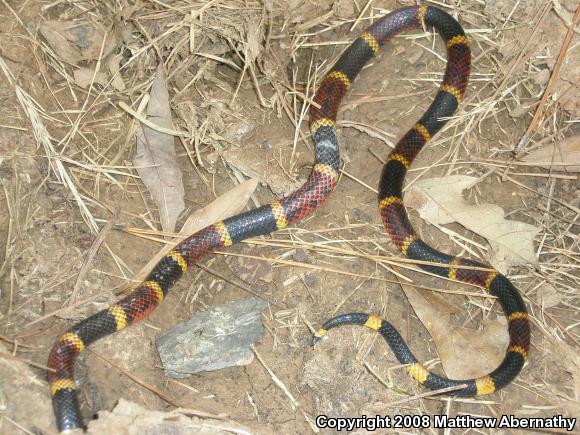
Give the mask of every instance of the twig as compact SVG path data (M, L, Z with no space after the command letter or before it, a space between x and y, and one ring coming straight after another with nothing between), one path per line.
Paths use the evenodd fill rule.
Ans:
M107 223L99 233L97 237L94 241L88 252L85 260L78 275L69 300L69 304L75 304L77 301L78 292L83 282L85 276L93 262L94 258L103 242L118 218L121 209L118 206Z
M533 118L525 133L520 140L512 153L516 156L523 150L529 141L532 135L542 120L544 113L544 107L548 99L552 94L552 89L559 77L560 70L571 43L572 38L574 35L574 30L578 23L580 18L580 4L579 2L563 42L558 56L551 75L541 99L537 107Z

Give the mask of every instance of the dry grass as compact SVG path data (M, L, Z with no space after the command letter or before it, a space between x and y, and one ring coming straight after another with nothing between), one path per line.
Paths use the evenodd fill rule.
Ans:
M15 38L31 57L22 61L26 73L17 72L21 62L10 50L0 51L0 68L11 96L11 118L1 120L0 130L25 135L37 145L0 155L2 192L0 221L1 339L13 352L0 354L0 358L21 361L33 367L44 367L46 351L62 325L55 318L76 319L94 311L93 302L108 303L147 259L147 255L170 234L160 232L157 214L131 163L135 129L142 116L156 63L162 58L167 72L180 163L198 192L188 193L189 212L245 179L245 168L228 160L227 152L269 136L268 128L286 137L269 144L277 152L270 173L283 176L285 188L302 180L313 150L306 123L317 84L341 53L368 23L387 12L382 1L352 2L352 14L329 13L330 1L287 9L284 2L213 0L146 1L138 8L121 9L122 1L50 2L1 0L2 18L11 22L8 38ZM447 413L488 410L493 416L524 408L534 415L564 413L578 404L580 391L561 388L580 379L580 369L573 357L580 346L578 311L580 303L579 206L573 187L577 174L542 170L515 157L577 132L577 120L560 105L574 91L557 88L559 71L575 37L573 25L562 32L561 44L549 54L554 61L549 82L540 85L535 79L547 53L536 44L540 34L562 9L560 2L539 1L535 15L524 11L518 1L507 14L491 20L479 1L427 2L460 16L474 47L474 69L468 95L461 108L429 146L438 154L415 164L406 183L438 175L468 174L490 182L492 190L483 183L470 192L472 202L498 202L517 191L518 200L509 204L509 216L542 228L535 241L540 268L516 268L511 276L528 304L534 329L532 356L557 361L556 353L565 352L559 361L572 377L545 376L541 362L531 362L507 395L488 400L435 398L425 391L398 389L390 374L401 370L394 360L376 370L384 348L372 342L362 360L379 386L392 387L399 397L385 404L385 412L434 413L432 404L443 401ZM218 269L221 259L203 263L184 295L174 296L191 311L212 303L210 293L220 283L264 298L272 304L264 322L271 340L254 351L267 372L252 372L260 384L274 382L284 393L284 418L294 418L315 432L317 392L303 390L299 375L278 373L285 362L278 350L303 349L305 337L330 314L354 307L369 308L368 284L378 302L398 291L400 282L441 294L465 297L466 325L497 312L496 299L472 287L447 286L416 266L421 263L400 258L376 218L369 223L352 223L348 215L338 223L316 217L270 237L246 241L264 253L250 256L243 248L218 254L273 264L280 282L265 294ZM344 194L355 187L366 198L378 181L368 176L366 160L379 167L384 153L400 136L399 119L389 119L390 128L367 121L356 111L385 104L402 107L404 120L417 117L427 104L442 75L444 60L437 36L427 29L398 38L397 47L419 54L423 66L401 71L379 95L359 82L344 103L340 117L341 136L356 137L370 152L349 149L339 184ZM118 40L118 72L106 70L105 44L85 66L110 73L102 84L94 73L87 88L77 85L73 69L37 31L38 13L45 19L80 19L99 24ZM34 253L37 245L68 236L35 227L43 219L76 234L88 233L92 242L58 265ZM425 228L424 233L450 244L455 252L470 252L486 257L486 241L457 227L440 227L441 232ZM334 282L348 278L348 290L336 298L308 283L306 271ZM171 404L177 403L161 387L108 361L110 365ZM258 420L269 415L258 390L244 393ZM63 203L56 218L44 197L56 190ZM129 223L110 240L110 224L119 205L119 222ZM255 206L275 198L265 187L253 199ZM324 212L346 215L331 195ZM26 428L28 423L4 416L6 424ZM30 159L43 170L33 172L20 160ZM517 390L520 408L509 404L509 394ZM407 331L419 329L418 321L409 314ZM104 288L82 288L97 276ZM126 254L134 242L138 258ZM295 259L298 251L307 252L307 260ZM115 88L115 77L122 79L124 89ZM569 22L578 23L579 6ZM27 348L28 342L42 346L42 350ZM504 192L496 201L493 188Z

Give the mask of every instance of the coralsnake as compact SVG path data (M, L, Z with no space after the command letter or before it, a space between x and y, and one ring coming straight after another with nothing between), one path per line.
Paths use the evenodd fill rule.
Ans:
M343 314L324 323L317 336L323 336L329 329L346 324L363 325L379 332L389 345L400 363L404 364L412 377L430 390L467 385L448 393L461 396L489 394L511 382L520 371L527 359L530 343L530 329L526 307L517 290L505 276L482 263L444 254L430 247L419 238L411 226L403 204L402 189L404 178L410 164L427 141L440 130L454 112L466 90L471 62L468 41L461 26L447 13L431 6L417 6L399 9L376 21L349 46L321 83L311 106L309 125L315 144L315 163L305 184L292 195L270 204L215 223L192 235L176 246L157 264L146 280L127 296L110 307L91 316L68 329L53 346L48 361L48 378L56 421L60 432L84 427L81 414L74 375L74 366L77 355L98 339L118 331L144 318L161 303L174 283L191 267L203 257L220 248L226 247L250 237L265 235L293 224L309 215L324 202L337 183L340 163L336 127L336 116L341 100L366 62L374 56L385 42L404 31L434 27L445 42L447 49L447 63L445 75L433 102L418 122L402 137L388 157L380 179L378 200L382 220L394 244L410 259L426 260L435 264L420 263L420 267L432 273L458 281L474 284L486 289L497 298L507 318L510 341L502 363L489 374L476 379L452 380L434 374L418 362L393 326L378 316L360 313Z

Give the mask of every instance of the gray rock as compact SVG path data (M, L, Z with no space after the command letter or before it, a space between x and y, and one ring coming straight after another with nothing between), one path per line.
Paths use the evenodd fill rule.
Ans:
M190 319L175 326L156 338L156 346L162 362L166 376L176 378L183 378L202 371L211 371L229 367L247 365L253 360L253 353L249 346L259 340L264 334L264 328L261 321L261 312L268 304L259 298L253 298L211 307L207 311L195 313Z

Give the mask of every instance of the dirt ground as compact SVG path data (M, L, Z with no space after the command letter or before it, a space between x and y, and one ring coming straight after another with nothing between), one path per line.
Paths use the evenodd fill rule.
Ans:
M505 322L498 304L481 290L433 277L404 262L382 226L375 194L383 160L398 138L415 123L431 102L445 68L444 45L429 29L397 37L360 75L343 102L338 123L343 166L339 184L326 203L297 226L239 245L207 258L178 282L160 307L139 324L98 341L80 356L76 369L85 420L112 410L121 398L150 410L169 412L180 406L203 421L224 421L223 433L317 433L316 416L433 415L461 416L580 417L580 293L578 150L580 60L577 31L567 43L565 37L578 5L576 1L446 0L425 3L442 8L459 19L471 40L473 69L466 97L456 115L414 161L406 186L431 178L467 175L479 180L463 197L469 205L494 204L504 209L506 218L533 226L533 263L494 259L489 239L458 224L431 225L410 208L410 220L426 242L442 251L504 265L529 306L532 328L531 358L513 384L489 396L464 400L430 395L407 375L377 333L354 327L339 328L315 347L309 345L313 331L332 315L349 312L378 312L396 326L420 360L441 373L442 344L458 327L479 334L467 346L454 345L442 365L477 366L479 376L494 368L504 352L477 353L482 349L505 348ZM177 231L188 216L252 176L261 180L247 207L265 204L291 192L305 180L313 163L313 146L307 126L307 107L321 79L344 49L375 18L414 1L301 0L281 1L204 0L92 0L80 1L0 0L0 382L0 433L56 433L46 376L46 360L52 344L69 326L119 299L137 271L162 247L163 235L158 208L134 167L136 119L121 106L138 111L159 62L163 61L175 129L188 134L175 137L176 160L182 173L185 209L178 218ZM267 332L256 348L257 358L247 366L201 373L179 380L164 377L154 340L158 333L208 307L250 297L246 287L271 303L261 316ZM424 317L401 283L421 290L449 323L449 331L433 337L428 312ZM561 165L539 160L537 150L568 147ZM431 424L428 428L391 429L382 432L445 433ZM472 429L480 433L513 433L513 429ZM119 207L115 228L105 227ZM488 333L493 323L501 326L497 337ZM218 427L207 424L207 433L218 433ZM531 139L518 148L526 131ZM114 426L110 433L131 433Z

